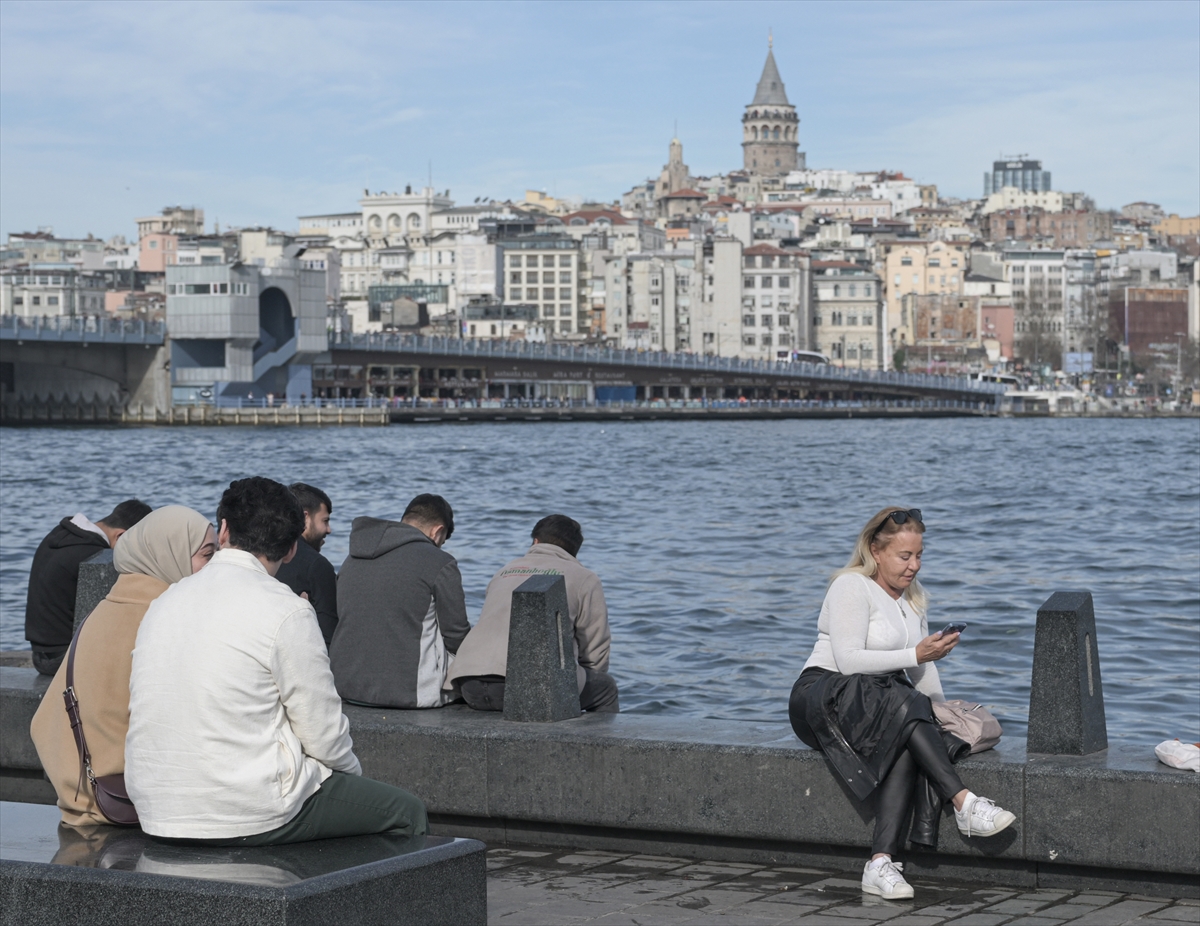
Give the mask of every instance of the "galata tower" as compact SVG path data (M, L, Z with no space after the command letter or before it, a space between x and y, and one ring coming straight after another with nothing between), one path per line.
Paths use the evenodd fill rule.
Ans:
M752 102L746 106L743 121L744 170L760 176L783 176L793 170L805 168L804 154L798 152L798 119L794 107L790 104L773 55L773 41L769 39L768 55Z

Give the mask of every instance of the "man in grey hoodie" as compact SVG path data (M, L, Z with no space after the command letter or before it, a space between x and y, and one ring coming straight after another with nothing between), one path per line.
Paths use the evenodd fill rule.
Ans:
M354 519L350 536L350 554L342 566L337 583L338 622L330 647L330 661L338 693L347 701L363 705L400 708L439 707L453 697L442 689L449 660L469 631L461 575L454 557L440 549L454 530L452 509L442 496L423 494L412 499L399 522L367 517Z

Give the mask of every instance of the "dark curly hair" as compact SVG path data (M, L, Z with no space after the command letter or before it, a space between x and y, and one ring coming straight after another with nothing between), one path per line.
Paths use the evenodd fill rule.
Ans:
M303 533L305 522L303 510L295 495L284 485L268 478L256 476L233 481L222 495L217 511L218 523L224 522L229 532L229 539L232 546L250 553L263 556L274 562L282 560Z

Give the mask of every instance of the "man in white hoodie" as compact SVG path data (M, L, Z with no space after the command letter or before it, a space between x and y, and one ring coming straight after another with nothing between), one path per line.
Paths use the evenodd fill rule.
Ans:
M373 833L420 835L429 831L423 802L404 790L362 777L313 607L273 577L294 552L305 523L299 503L284 485L258 476L231 482L218 507L220 550L205 569L173 585L150 605L137 634L130 685L130 722L125 747L125 782L144 831L155 837L223 845L269 845Z

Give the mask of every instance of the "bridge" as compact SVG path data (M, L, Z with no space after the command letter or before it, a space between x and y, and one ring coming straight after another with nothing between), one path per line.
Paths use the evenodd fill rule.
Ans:
M314 368L314 388L337 391L338 396L473 400L496 399L552 399L596 401L745 400L776 401L812 399L866 401L937 401L993 411L1004 386L957 377L849 368L810 362L764 361L690 354L623 350L578 344L464 339L383 333L330 336L330 366Z
M736 358L623 350L580 344L465 339L388 333L330 334L327 352L312 365L311 393L304 400L367 401L387 400L388 404L474 406L496 403L547 403L579 407L650 403L759 403L851 403L882 407L934 407L986 414L995 412L1004 386L965 378L839 367L823 363L749 360ZM0 405L12 419L14 407L32 404L94 404L110 410L140 406L165 412L171 407L170 338L167 323L92 317L4 317L0 317Z

